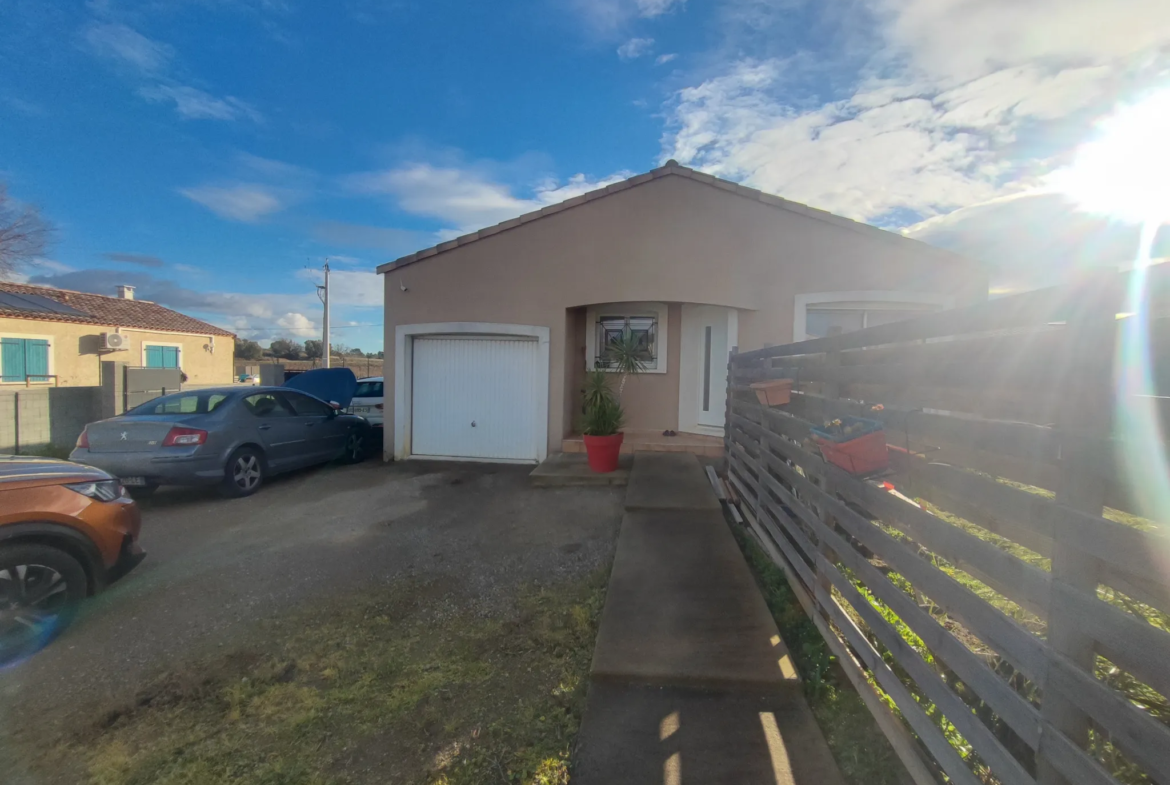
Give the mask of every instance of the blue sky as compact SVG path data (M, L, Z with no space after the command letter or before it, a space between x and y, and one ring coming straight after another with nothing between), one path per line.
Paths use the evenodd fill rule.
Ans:
M373 351L381 346L381 292L372 267L403 254L653 167L668 159L990 260L1010 287L1045 283L1082 267L1123 262L1132 252L1134 229L1078 214L1059 197L1035 192L1113 106L1170 85L1170 4L1129 0L983 0L524 0L508 3L251 0L159 0L45 3L41 0L0 0L0 176L15 198L37 204L59 230L46 259L22 273L32 281L109 293L119 281L138 285L140 294L259 339L313 337L320 327L314 271L330 256L335 271L338 330L334 340Z

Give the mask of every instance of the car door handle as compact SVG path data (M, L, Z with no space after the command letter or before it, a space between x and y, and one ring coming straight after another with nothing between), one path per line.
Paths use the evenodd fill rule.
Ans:
M315 426L315 423L311 422L307 422L309 423L305 423L305 427L313 427L314 424Z
M268 424L262 424L258 426L258 430L269 430L272 426Z

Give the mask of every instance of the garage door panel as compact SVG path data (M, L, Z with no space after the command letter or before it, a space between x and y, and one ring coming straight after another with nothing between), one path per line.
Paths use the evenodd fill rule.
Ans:
M411 453L418 455L453 457L535 460L537 456L535 391L545 387L537 384L537 341L500 338L424 337L415 339L413 350L412 438Z

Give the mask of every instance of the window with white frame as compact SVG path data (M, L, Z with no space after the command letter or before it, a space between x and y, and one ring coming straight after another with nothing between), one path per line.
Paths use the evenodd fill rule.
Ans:
M797 341L831 336L909 319L949 307L950 299L943 295L918 293L873 291L869 292L850 292L798 295L793 339Z
M913 318L937 309L929 306L912 308L830 307L810 307L806 311L806 336L811 339L844 333Z
M666 325L667 309L665 304L649 303L621 303L592 306L587 309L586 342L586 361L588 369L599 368L604 370L610 365L605 348L617 341L633 340L637 347L646 373L664 373L666 369Z

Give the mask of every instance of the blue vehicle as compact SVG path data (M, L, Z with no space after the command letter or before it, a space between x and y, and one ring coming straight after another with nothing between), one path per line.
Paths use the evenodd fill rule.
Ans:
M352 397L357 381L348 369L328 369L301 374L284 387L220 387L187 391L159 397L116 417L87 425L69 459L100 468L121 480L134 496L148 494L162 485L217 485L225 496L240 497L255 493L267 478L280 473L338 459L353 463L363 460L368 452L370 427L365 418L341 412Z

